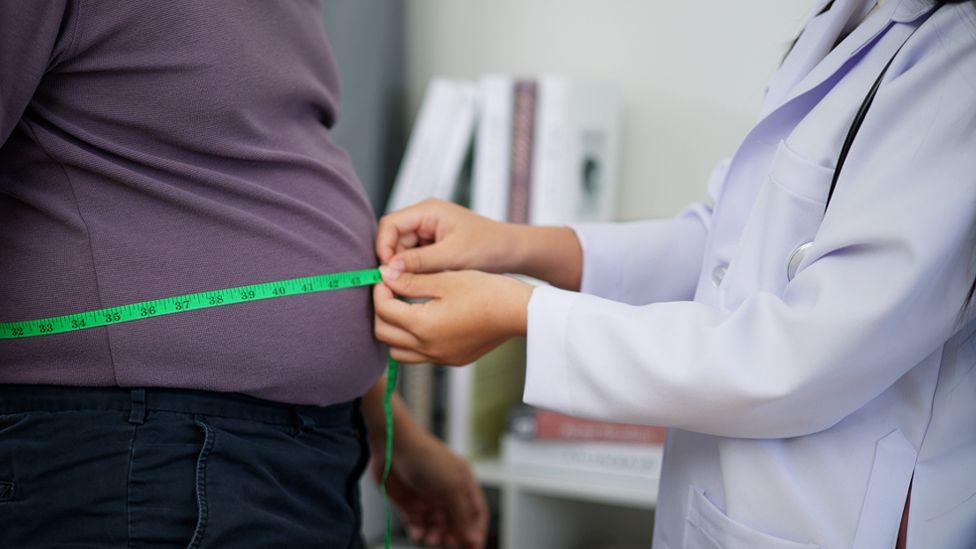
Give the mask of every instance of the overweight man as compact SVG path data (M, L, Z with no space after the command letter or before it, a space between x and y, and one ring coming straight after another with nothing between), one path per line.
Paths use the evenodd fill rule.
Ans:
M0 0L0 322L38 319L171 296L374 266L374 217L346 154L329 139L339 112L339 83L316 1L294 0ZM372 454L374 472L383 466L383 350L373 338L370 288L362 287L204 309L104 327L0 342L0 547L358 547L361 543L357 483ZM466 464L411 421L395 400L397 434L389 489L414 539L456 547L482 544L487 512Z

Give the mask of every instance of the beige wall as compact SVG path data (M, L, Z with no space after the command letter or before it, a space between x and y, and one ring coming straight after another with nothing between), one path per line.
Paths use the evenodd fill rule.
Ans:
M618 211L621 219L671 215L689 201L704 198L706 177L717 160L732 153L758 113L762 89L815 0L700 0L407 0L407 72L409 112L415 114L428 79L438 75L472 78L487 72L530 74L548 72L612 82L620 91L623 110L623 133Z

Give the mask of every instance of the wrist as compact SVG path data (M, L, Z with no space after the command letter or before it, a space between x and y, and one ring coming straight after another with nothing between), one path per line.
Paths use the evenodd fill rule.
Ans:
M513 273L526 274L531 259L536 253L535 239L539 228L530 225L510 223L500 223L501 227L499 233L501 242L499 263L502 268L496 270L500 273Z
M570 227L547 226L518 226L518 233L511 238L515 244L512 256L516 264L514 269L507 272L515 272L548 282L558 287L575 291L579 289L582 275L582 248L575 231Z
M507 337L516 337L525 336L527 332L528 314L528 306L534 286L520 280L513 278L509 278L513 286L511 290L505 293L509 298L509 303L505 323L506 329L504 335Z

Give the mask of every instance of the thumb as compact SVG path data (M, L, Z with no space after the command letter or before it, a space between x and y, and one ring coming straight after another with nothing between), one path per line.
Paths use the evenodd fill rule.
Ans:
M396 295L410 298L439 297L439 293L438 275L420 274L398 271L389 267L383 266L380 269L384 281Z
M427 273L444 271L452 268L450 260L452 256L442 243L435 243L430 245L411 248L398 253L391 258L389 265L397 270L415 273Z

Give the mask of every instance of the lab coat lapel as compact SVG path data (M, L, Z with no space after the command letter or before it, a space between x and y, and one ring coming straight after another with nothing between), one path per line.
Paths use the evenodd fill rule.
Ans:
M770 111L774 110L805 94L815 88L842 69L849 60L855 56L880 35L891 25L893 14L899 2L892 1L886 4L860 24L842 41L831 50L831 47L851 18L858 15L864 4L857 0L836 3L832 10L839 10L824 24L828 27L827 32L818 33L815 44L810 45L811 50L805 53L812 56L828 51L795 86L786 93L784 99Z
M839 44L831 50L829 50L852 16L860 16L859 11L865 6L861 0L837 0L831 10L839 10L834 16L821 22L814 18L809 25L819 24L825 26L824 33L803 33L811 35L803 50L795 52L798 57L793 67L780 67L785 72L781 78L778 73L770 83L766 100L757 126L761 126L763 121L795 99L803 96L818 87L845 67L854 58L895 23L911 23L930 12L936 5L933 0L891 0L860 24ZM818 17L829 15L829 11ZM824 57L823 51L830 51Z
M740 213L751 208L762 182L750 174L767 169L778 143L807 111L809 107L790 105L820 89L827 80L845 66L847 61L888 27L893 0L859 26L840 44L830 50L853 15L860 15L865 5L864 0L836 0L831 9L820 15L824 18L819 24L815 17L810 23L825 26L810 33L810 26L803 32L811 37L803 44L797 41L797 46L804 49L795 51L797 65L794 84L786 80L790 75L784 76L779 100L768 95L764 110L757 123L747 135L733 157L727 178L713 216L713 227L722 226L722 233L727 238L712 240L710 252L719 260L730 262L747 218ZM804 75L800 69L804 65L811 66ZM769 94L775 94L771 83Z
M762 181L752 175L767 169L778 144L808 111L816 96L822 96L830 86L828 80L839 72L848 69L863 49L872 43L895 23L910 23L929 12L935 4L932 0L890 0L854 30L793 87L778 105L772 105L747 135L733 157L724 184L717 199L712 221L713 228L720 227L722 237L710 240L708 252L715 261L730 262L734 256L737 243L747 219L742 213L751 210ZM862 7L863 3L853 0L842 4L852 10ZM907 25L902 31L907 36L912 30ZM841 29L848 19L839 17ZM865 85L865 94L870 86L868 81Z
M766 115L780 106L795 88L828 53L855 12L861 9L862 0L836 0L829 9L821 5L817 14L809 19L795 41L794 45L767 86L762 115Z

